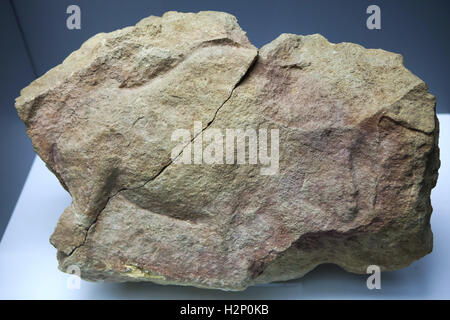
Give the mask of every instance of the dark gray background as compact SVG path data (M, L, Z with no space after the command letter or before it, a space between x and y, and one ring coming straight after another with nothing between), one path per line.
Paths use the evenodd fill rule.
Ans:
M169 10L192 12L203 10L215 10L229 12L237 17L241 26L247 33L250 40L255 46L260 47L274 39L281 33L309 34L320 33L333 42L355 42L369 48L379 48L403 54L406 66L427 83L431 92L438 97L437 112L450 112L448 78L450 71L449 53L450 2L445 0L418 1L410 0L369 1L363 0L303 0L252 1L236 0L218 1L194 0L131 0L127 1L111 0L107 1L47 0L36 1L16 0L0 0L1 45L0 56L1 65L0 88L0 176L2 180L0 187L0 236L2 235L13 209L31 164L34 154L24 128L14 109L14 99L19 95L19 91L35 78L62 62L65 57L80 46L86 39L99 32L107 32L130 25L149 15L160 15ZM381 7L382 30L368 30L366 26L366 7L375 3ZM66 7L75 3L81 7L81 30L68 30L66 26Z

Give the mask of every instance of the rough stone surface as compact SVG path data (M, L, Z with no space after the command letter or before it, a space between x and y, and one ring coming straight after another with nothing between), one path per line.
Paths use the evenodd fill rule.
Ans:
M30 84L16 101L16 107L37 152L72 197L73 203L63 212L50 241L57 248L60 269L64 271L71 265L79 265L82 278L95 281L144 281L240 291L252 284L299 278L321 263L334 263L351 272L365 273L368 265L379 265L383 271L406 267L432 250L430 193L436 182L439 163L437 119L435 115L435 100L423 82L404 67L401 55L348 43L332 44L320 35L303 36L283 34L259 50L250 44L234 17L221 12L180 13L169 12L162 16L145 18L135 26L91 38L61 64ZM177 144L170 136L176 128L193 129L194 121L201 121L204 128L279 128L279 172L274 175L260 175L261 165L184 165L171 162L171 151Z

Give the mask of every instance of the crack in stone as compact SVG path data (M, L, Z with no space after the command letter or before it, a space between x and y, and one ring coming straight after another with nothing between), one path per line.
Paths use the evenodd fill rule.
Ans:
M189 143L185 145L177 156L162 167L158 173L141 185L133 188L122 188L117 191L112 195L107 198L104 205L99 211L89 226L85 228L86 232L82 243L74 247L68 255L65 258L69 257L79 248L85 245L88 235L90 231L96 224L101 214L104 210L112 198L121 192L128 190L135 190L143 187L160 176L183 152L186 147L190 144L192 144L197 137L210 127L215 120L219 111L229 100L232 96L236 88L244 82L248 77L251 72L256 64L259 54L258 50L255 56L245 72L239 79L233 87L230 92L228 96L220 106L216 110L213 117L203 129L193 137Z
M183 152L186 147L190 144L192 144L197 137L210 127L215 120L219 111L229 100L232 96L236 88L246 79L253 69L254 65L255 65L258 58L258 53L257 53L244 74L240 78L236 84L232 88L228 96L220 106L216 110L213 117L203 129L192 138L190 142L185 145L177 156L173 159L169 160L169 162L164 166L162 168L157 174L147 181L143 185L133 188L129 188L126 190L135 190L143 187L161 175ZM120 190L123 191L125 190Z
M408 125L402 121L396 120L391 117L387 115L382 115L380 121L384 119L388 120L404 128L412 131L421 133L426 135L429 136L433 135L434 133L433 131L429 132L416 128L413 127Z

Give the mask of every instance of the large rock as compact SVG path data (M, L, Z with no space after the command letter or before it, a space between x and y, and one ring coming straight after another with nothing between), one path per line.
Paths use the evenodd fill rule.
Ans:
M351 272L365 273L368 265L379 265L383 271L405 267L432 250L430 191L436 183L438 166L438 123L435 114L435 100L423 82L404 67L400 55L348 43L332 44L320 35L303 36L284 34L259 50L250 44L234 17L220 12L181 13L169 12L163 16L146 18L133 27L94 36L62 63L25 88L16 102L16 107L37 152L73 198L73 202L63 213L51 238L56 249L61 270L77 264L84 279L98 281L151 281L159 283L239 290L253 284L299 278L321 263L334 263ZM254 165L248 155L243 164L180 163L190 151L210 145L205 137L213 128L225 134L227 129L255 129L261 135L266 128L269 153L274 156L271 170L260 158ZM183 140L172 139L177 129L189 129L193 137ZM279 131L279 144L269 133Z

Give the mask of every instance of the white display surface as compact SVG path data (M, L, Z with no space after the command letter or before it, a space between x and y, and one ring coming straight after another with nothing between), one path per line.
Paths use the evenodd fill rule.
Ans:
M301 279L290 282L251 287L241 292L228 292L188 287L165 286L148 283L94 283L81 281L79 289L70 289L67 284L70 275L63 273L57 269L56 250L49 242L49 238L61 213L71 203L71 198L39 158L35 160L0 245L0 299L7 299L374 299L450 299L450 131L450 115L439 115L441 131L440 135L441 165L437 187L432 192L432 204L434 209L431 221L434 238L434 248L432 253L402 270L381 273L381 290L369 290L365 284L369 275L356 275L348 273L333 265L320 266Z

